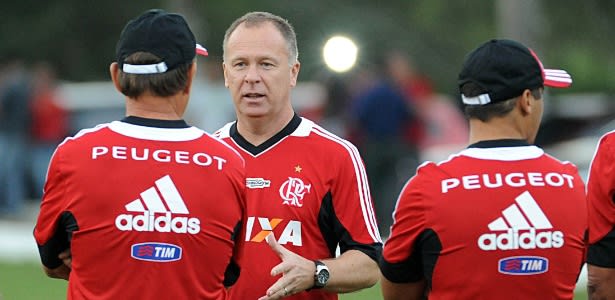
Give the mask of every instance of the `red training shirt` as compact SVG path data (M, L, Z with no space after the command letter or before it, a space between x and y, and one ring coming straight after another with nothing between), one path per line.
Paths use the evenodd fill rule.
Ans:
M219 140L194 127L190 127L183 121L167 121L128 117L122 121L117 121L81 131L58 146L51 160L39 215L34 233L43 264L52 269L63 264L56 255L69 246L72 252L72 266L68 287L68 299L226 299L223 281L236 247L234 237L244 216L245 202L245 172L243 160L235 151Z
M479 142L437 164L429 162L421 165L402 191L395 210L391 236L385 243L380 268L387 280L398 283L413 282L425 279L429 289L429 299L572 299L574 287L584 261L584 236L587 226L584 186L575 166L567 162L561 162L544 153L542 149L517 140L500 140Z
M363 163L357 149L350 143L326 131L309 120L295 116L288 125L272 138L259 146L253 146L237 132L236 123L230 123L215 133L239 152L246 161L247 211L248 216L243 233L244 255L241 260L241 274L237 283L230 290L231 299L256 299L265 295L267 290L280 277L271 277L270 272L281 260L266 243L265 238L271 232L282 246L308 259L315 260L335 257L338 244L342 253L349 250L359 250L377 261L381 248L381 241L374 213ZM309 292L302 292L284 299L337 299L337 294L316 289Z
M609 132L603 136L600 140L591 163L587 186L588 211L589 225L589 241L590 245L588 250L587 263L598 266L608 268L615 268L615 175L615 132Z

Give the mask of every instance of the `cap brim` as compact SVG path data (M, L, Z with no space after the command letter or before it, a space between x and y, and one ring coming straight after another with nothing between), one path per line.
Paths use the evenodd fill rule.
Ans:
M197 43L196 46L196 51L197 55L208 56L208 52L206 48L201 45Z
M572 83L572 79L570 75L567 71L563 70L553 69L544 69L544 85L550 87L561 88L565 88L569 87Z

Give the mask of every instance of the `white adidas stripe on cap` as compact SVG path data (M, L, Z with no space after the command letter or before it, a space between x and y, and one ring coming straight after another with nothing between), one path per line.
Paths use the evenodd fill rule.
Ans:
M122 66L122 72L129 74L155 74L164 73L168 70L168 66L165 62L161 62L156 64L136 65L125 63ZM203 56L208 56L208 52L206 48L201 45L197 43L195 47L196 47L196 54Z
M567 71L558 69L543 69L544 73L544 85L550 87L563 88L568 87L572 84L572 80L571 76Z
M198 55L207 56L208 56L208 52L206 48L201 45L197 43L196 46L196 52Z

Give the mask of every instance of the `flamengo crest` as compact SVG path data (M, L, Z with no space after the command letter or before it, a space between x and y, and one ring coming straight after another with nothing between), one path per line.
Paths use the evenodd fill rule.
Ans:
M279 194L284 201L283 202L284 205L289 205L297 207L303 207L303 199L305 194L310 192L311 184L305 184L300 178L289 177L287 181L282 184L279 190Z

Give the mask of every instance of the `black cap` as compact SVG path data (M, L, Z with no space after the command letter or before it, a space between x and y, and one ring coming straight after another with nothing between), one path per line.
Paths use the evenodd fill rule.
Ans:
M458 84L460 88L465 84L472 82L487 92L473 97L467 97L462 94L462 102L467 105L482 105L507 100L521 95L525 89L532 89L544 86L563 88L570 86L572 82L571 76L565 70L544 69L542 64L534 52L525 46L515 41L502 39L493 39L481 45L467 56L458 78Z
M116 47L117 62L121 70L126 73L137 74L150 74L163 73L182 65L190 63L194 58L197 53L201 55L207 55L207 50L200 45L196 43L195 37L184 18L178 14L168 13L159 9L153 9L147 11L135 19L129 21L122 31ZM157 64L137 65L128 64L124 62L125 58L137 52L148 52L161 58L162 62Z

